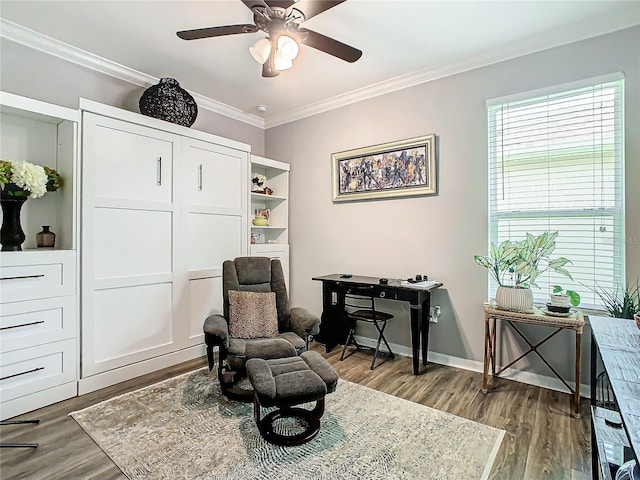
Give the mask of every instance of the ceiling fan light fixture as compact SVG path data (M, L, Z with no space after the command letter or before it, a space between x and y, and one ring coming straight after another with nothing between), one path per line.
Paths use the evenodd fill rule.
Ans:
M249 51L251 55L258 63L263 64L268 61L271 50L271 41L267 38L262 38L249 47Z
M287 35L279 35L277 42L277 50L279 55L282 59L290 61L294 60L297 56L299 52L299 46L295 39Z
M292 68L293 64L292 60L283 59L278 50L275 51L274 63L274 67L276 71L281 71L286 70Z

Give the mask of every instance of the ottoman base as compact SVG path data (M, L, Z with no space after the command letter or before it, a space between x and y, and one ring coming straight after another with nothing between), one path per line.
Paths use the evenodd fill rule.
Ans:
M261 419L261 408L257 399L254 399L254 415L256 424L261 435L267 442L277 445L284 446L295 446L304 444L316 436L320 429L321 424L320 420L324 412L325 400L322 398L316 402L316 406L311 410L296 407L282 408L272 411ZM293 435L286 435L278 433L274 431L274 422L283 418L294 418L306 423L306 427L304 431Z

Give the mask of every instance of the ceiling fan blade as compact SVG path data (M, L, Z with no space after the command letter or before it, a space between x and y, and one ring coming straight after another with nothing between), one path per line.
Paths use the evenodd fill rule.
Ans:
M196 29L176 32L178 37L185 40L191 40L228 35L250 33L256 32L258 29L255 25L249 24L243 24L241 25L233 25Z
M301 11L304 15L305 21L323 12L340 4L345 2L347 0L336 0L332 1L326 0L301 0L295 3L294 9Z
M310 30L304 28L300 28L296 31L300 34L300 39L301 43L334 56L351 63L357 61L362 55L362 51L331 38Z

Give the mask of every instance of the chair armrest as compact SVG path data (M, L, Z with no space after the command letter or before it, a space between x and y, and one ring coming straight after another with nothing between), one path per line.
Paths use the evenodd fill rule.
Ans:
M226 320L222 315L214 314L207 317L204 323L203 328L205 335L213 336L214 346L224 346L224 348L229 348L229 340L228 325Z
M299 335L303 339L310 335L316 335L319 331L320 318L303 308L295 307L290 309L290 322L292 331Z

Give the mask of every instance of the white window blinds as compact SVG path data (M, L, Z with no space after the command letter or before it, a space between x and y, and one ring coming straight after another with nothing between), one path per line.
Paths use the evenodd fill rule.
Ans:
M527 98L488 101L489 179L489 241L497 244L505 239L522 240L526 233L539 234L545 231L558 231L557 246L552 256L564 256L573 262L567 268L573 276L573 281L561 275L546 273L536 282L541 288L533 290L535 301L547 301L551 285L557 284L580 293L584 307L602 304L594 288L612 291L624 283L624 221L623 94L624 80L619 73L615 78L598 79L579 86L564 87L542 93L534 92ZM490 284L490 295L494 294L497 285Z

